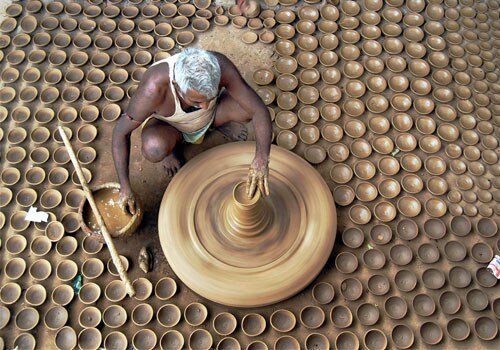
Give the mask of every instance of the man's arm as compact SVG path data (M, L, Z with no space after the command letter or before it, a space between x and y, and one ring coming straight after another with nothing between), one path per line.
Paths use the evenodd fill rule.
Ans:
M120 185L120 203L123 207L127 206L131 212L135 212L135 204L134 195L130 184L129 175L130 141L131 133L143 123L151 114L155 112L157 106L161 103L162 99L166 92L165 87L169 85L164 83L158 76L157 67L154 67L147 71L133 96L131 98L127 110L118 120L113 130L112 141L112 153L115 167Z
M250 169L249 178L249 195L252 195L257 184L261 190L266 196L269 192L267 181L267 177L269 157L272 138L272 121L268 109L258 95L245 81L234 64L228 58L221 54L216 54L220 62L222 75L221 78L221 84L231 96L251 117L255 129L256 145L256 153Z

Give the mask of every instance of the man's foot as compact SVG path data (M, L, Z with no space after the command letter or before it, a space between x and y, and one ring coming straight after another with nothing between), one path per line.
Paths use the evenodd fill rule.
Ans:
M182 163L181 159L178 155L175 151L163 159L162 163L166 171L167 175L172 177L178 172L182 165Z
M217 127L216 128L216 129L229 139L232 141L246 141L248 136L248 132L246 127L244 124L237 122L229 122Z

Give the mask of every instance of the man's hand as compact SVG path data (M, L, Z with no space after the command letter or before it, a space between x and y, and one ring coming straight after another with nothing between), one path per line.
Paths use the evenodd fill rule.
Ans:
M136 211L136 196L134 192L130 189L122 189L119 195L119 199L118 203L121 209L125 212L127 212L133 215L135 215Z
M261 193L267 196L270 194L269 187L268 179L269 171L268 165L269 161L268 159L258 158L256 157L252 162L249 171L247 182L247 197L252 198L257 187L257 185Z

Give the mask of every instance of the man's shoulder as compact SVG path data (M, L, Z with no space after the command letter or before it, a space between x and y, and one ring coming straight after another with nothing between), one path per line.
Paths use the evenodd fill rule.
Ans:
M169 65L167 62L163 62L150 67L146 71L142 79L145 84L150 85L162 85L170 83Z

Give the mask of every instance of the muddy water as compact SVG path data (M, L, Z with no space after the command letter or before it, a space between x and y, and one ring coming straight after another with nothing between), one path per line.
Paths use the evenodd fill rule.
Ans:
M96 204L110 234L113 235L117 233L130 222L132 216L128 212L124 212L118 205L119 189L109 188L107 189L102 189L93 193ZM83 211L83 217L87 226L94 231L98 233L101 233L98 223L91 209L90 205L87 203Z

